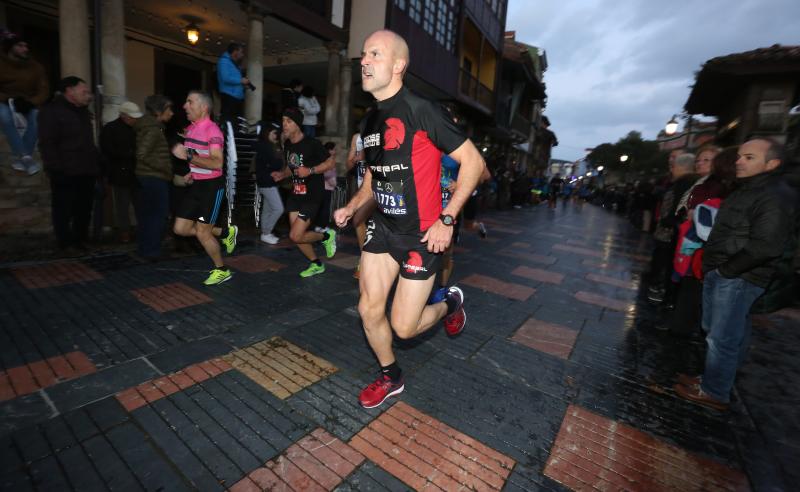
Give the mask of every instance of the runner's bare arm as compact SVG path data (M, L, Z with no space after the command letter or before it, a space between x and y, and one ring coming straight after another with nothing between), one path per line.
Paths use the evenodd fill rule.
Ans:
M296 172L298 177L303 178L308 177L311 173L311 169L313 168L315 174L322 174L331 169L335 168L335 160L333 156L331 156L326 160L321 163L315 166L309 167L303 167L297 168Z
M368 166L362 184L362 185L357 192L346 206L335 211L334 214L334 220L337 226L344 227L356 212L358 210L372 199L372 193L371 180L372 178L371 171Z
M214 147L209 150L210 156L205 157L195 154L191 161L191 164L197 167L214 170L217 169L221 169L224 161L222 148ZM179 158L185 158L186 154L186 149L182 144L178 144L173 149L173 154Z
M481 181L486 168L485 162L477 149L469 139L448 155L461 164L457 180L456 188L447 206L442 213L456 217L474 190Z
M352 170L356 163L359 159L359 154L362 152L357 152L356 147L356 141L359 134L354 134L351 139L350 147L348 151L348 155L346 165L348 171Z

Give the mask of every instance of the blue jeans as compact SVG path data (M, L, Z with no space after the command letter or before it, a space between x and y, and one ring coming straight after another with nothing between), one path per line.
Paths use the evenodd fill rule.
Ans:
M715 270L705 276L703 290L703 315L702 326L707 335L707 349L705 367L701 387L706 394L722 402L729 402L730 393L733 387L737 370L746 357L751 333L751 321L749 312L755 300L763 294L765 289L740 278L725 279Z
M35 149L38 134L37 123L38 109L32 109L25 115L27 122L27 127L23 136L20 136L15 126L11 110L7 103L0 103L0 125L9 142L13 153L18 156L31 156Z
M302 125L302 131L304 135L304 136L308 137L313 138L316 136L316 126L312 125Z
M137 197L136 202L138 253L142 256L148 258L157 258L161 253L161 243L166 224L169 211L169 182L159 178L146 176L137 176L140 186L136 193Z

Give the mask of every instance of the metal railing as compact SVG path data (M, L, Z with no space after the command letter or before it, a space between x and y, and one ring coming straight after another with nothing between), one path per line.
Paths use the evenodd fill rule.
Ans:
M462 95L469 97L489 111L493 111L494 96L494 92L481 82L468 71L460 69L460 78L459 89Z

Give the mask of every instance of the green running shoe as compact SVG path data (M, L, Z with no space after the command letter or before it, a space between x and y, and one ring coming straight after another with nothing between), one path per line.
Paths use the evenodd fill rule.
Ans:
M205 285L216 285L224 282L232 278L232 272L227 269L216 268L211 271L209 276L204 282Z
M325 271L325 265L323 264L317 265L316 263L312 262L308 268L300 273L301 277L305 278L324 273Z
M231 254L234 250L236 246L237 242L238 231L238 227L234 225L230 225L228 228L228 235L221 241L225 247L227 254Z
M331 258L335 255L337 247L336 244L336 232L332 229L328 229L327 232L329 234L329 238L327 240L323 240L322 243L325 249L327 258Z

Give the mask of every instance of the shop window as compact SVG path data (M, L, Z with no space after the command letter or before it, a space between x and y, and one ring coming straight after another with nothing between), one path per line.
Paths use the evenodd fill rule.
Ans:
M421 0L409 0L409 10L408 12L409 16L415 23L420 24L421 20L421 13L422 9Z
M424 12L423 21L423 29L429 34L434 35L434 25L436 16L435 7L435 0L425 0Z
M405 11L406 9L406 0L395 0L395 2L394 2L398 9Z

